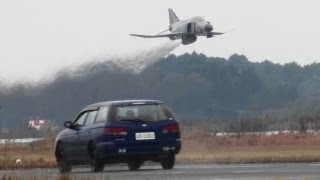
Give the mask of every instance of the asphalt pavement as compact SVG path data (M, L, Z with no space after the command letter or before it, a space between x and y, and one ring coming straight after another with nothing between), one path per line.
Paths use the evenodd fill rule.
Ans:
M207 165L176 165L174 169L170 170L164 170L159 166L143 166L139 171L129 171L126 166L107 166L102 173L91 173L89 168L82 167L74 168L72 172L64 176L59 173L57 169L43 169L21 170L0 170L0 179L4 177L8 178L9 177L25 179L63 179L110 180L162 180L167 179L196 180L229 179L244 179L248 180L257 179L274 179L278 180L295 179L320 179L320 163L291 163L287 164L241 164L219 165L215 164Z

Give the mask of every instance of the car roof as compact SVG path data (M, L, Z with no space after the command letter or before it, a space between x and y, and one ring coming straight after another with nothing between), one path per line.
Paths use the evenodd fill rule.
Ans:
M163 104L163 102L158 100L115 100L117 101L112 101L100 102L88 105L81 111L94 110L102 106L111 106L109 105L119 106L123 105L124 106L138 104Z

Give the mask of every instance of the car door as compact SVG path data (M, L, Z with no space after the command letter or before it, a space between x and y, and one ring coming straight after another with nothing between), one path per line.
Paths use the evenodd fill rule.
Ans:
M88 112L81 112L73 123L73 127L74 128L70 129L70 134L68 138L67 142L64 143L64 145L66 149L67 156L71 158L72 159L76 159L78 158L80 153L79 150L79 134L83 128L84 124L85 126L85 121L88 114Z
M89 158L88 149L89 142L92 138L94 132L93 129L94 122L96 118L97 114L97 110L92 110L87 112L88 115L86 117L85 123L83 127L81 127L81 129L78 134L78 149L79 157L84 160Z

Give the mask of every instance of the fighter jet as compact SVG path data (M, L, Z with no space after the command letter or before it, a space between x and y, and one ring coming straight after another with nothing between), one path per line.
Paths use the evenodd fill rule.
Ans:
M191 44L197 40L197 36L205 36L208 38L215 37L213 36L225 34L222 32L213 32L213 26L207 21L203 18L199 16L184 20L180 20L176 15L172 9L168 9L169 13L169 19L170 23L169 28L162 32L156 35L149 35L131 34L129 35L145 38L158 38L167 37L172 40L181 39L182 39L182 44L185 45ZM168 31L172 32L168 34L162 34L167 31Z

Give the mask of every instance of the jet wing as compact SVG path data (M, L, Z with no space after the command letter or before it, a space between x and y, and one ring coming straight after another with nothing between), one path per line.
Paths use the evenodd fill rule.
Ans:
M169 34L152 35L148 35L132 34L129 35L139 37L146 38L157 38L168 37L168 38L176 36L182 36L187 34L185 33L171 33Z

